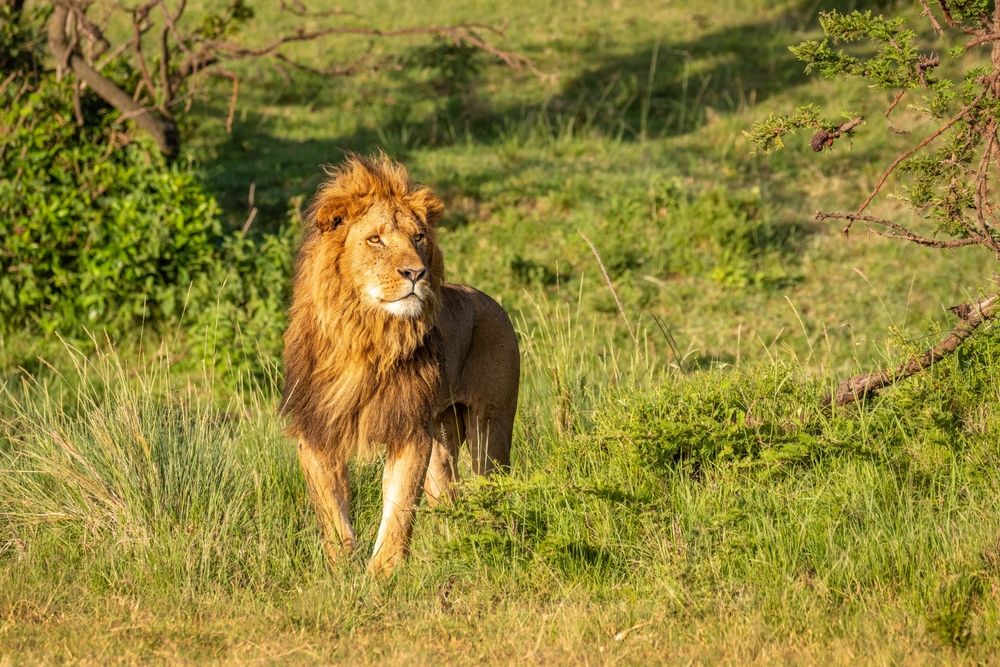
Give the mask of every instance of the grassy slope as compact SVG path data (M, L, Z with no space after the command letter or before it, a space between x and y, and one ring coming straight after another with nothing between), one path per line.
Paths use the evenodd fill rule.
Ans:
M269 391L243 391L222 412L207 400L209 380L194 378L181 391L167 368L93 358L93 383L10 386L3 468L47 473L0 473L0 661L281 660L311 662L720 662L989 661L998 634L997 369L998 342L990 339L938 371L860 409L831 414L817 408L826 369L842 373L899 349L884 337L890 324L919 337L921 324L986 281L988 262L837 234L806 219L815 208L848 208L874 181L887 156L904 143L873 120L853 149L817 156L799 146L769 158L749 157L739 131L765 113L810 101L858 109L877 119L880 107L856 86L808 80L783 47L814 31L813 3L675 2L523 4L373 2L347 6L385 26L510 17L510 43L561 76L556 86L485 64L475 86L452 87L429 67L327 82L246 69L240 115L231 136L223 134L224 103L200 107L195 146L235 223L240 224L249 182L255 183L262 231L281 223L291 197L308 194L340 149L385 145L446 196L450 211L442 237L451 277L489 290L516 314L526 361L513 476L495 486L470 486L453 512L421 515L412 563L389 584L365 581L359 560L331 573L324 564L291 450L278 431ZM645 351L635 356L579 229L603 254L633 322L640 321ZM370 549L378 508L377 469L358 468L355 511L363 547ZM661 316L674 331L689 368L739 360L740 368L675 374L651 315ZM653 48L659 52L643 142L639 137ZM28 355L30 344L14 340L3 349L5 366ZM256 35L270 33L282 20L261 8ZM407 46L411 64L432 58L415 43ZM323 60L328 54L306 45L300 55Z

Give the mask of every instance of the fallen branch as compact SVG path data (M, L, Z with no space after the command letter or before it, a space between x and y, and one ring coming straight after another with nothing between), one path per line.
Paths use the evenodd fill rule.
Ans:
M842 406L873 394L883 388L917 373L927 368L951 354L984 322L992 316L1000 296L998 293L971 304L963 304L949 309L961 319L961 323L949 332L947 336L936 345L895 368L855 376L839 384L833 396L828 395L824 398L823 405L830 405L833 401Z

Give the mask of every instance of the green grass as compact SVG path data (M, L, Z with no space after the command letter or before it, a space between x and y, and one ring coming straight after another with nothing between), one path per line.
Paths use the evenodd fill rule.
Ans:
M995 269L988 257L907 247L809 221L813 210L854 207L909 139L885 132L879 115L890 94L806 77L785 47L816 33L815 11L832 7L917 12L908 3L846 2L411 3L386 0L343 5L383 27L510 17L509 44L558 77L554 84L427 41L398 42L404 68L333 81L246 65L234 132L224 133L229 91L213 87L187 120L191 156L203 165L233 227L243 226L251 182L260 211L253 233L274 233L344 150L388 149L446 198L442 237L450 280L473 284L501 300L516 322L524 362L512 475L487 483L467 481L454 507L419 514L412 560L389 582L371 581L362 574L380 510L378 466L355 468L354 513L361 547L357 560L327 567L294 455L274 413L280 377L267 353L255 373L240 372L214 353L213 337L175 332L107 343L15 335L0 342L0 662L159 662L538 663L991 663L1000 634L999 339L992 328L950 360L859 407L823 410L820 398L839 377L897 359L950 325L946 307L977 293ZM859 109L871 119L853 146L815 156L803 143L770 157L750 156L741 131L768 112L808 103ZM594 242L637 331L636 348L581 232ZM301 46L298 55L322 62L356 53L357 44ZM248 38L262 40L288 19L260 6ZM917 115L905 111L896 122L917 130ZM908 216L886 197L876 210Z
M379 516L379 468L356 467L353 485L360 554L334 569L326 566L293 449L280 432L269 388L243 390L223 408L208 400L207 379L177 387L164 360L131 364L112 353L91 356L77 378L9 387L0 462L0 511L4 517L0 585L3 649L15 661L164 662L187 659L233 662L254 659L407 663L505 661L745 662L894 661L940 662L989 660L999 637L1000 533L1000 414L996 412L1000 342L993 329L959 357L863 406L832 411L818 407L826 383L790 360L731 369L662 374L638 354L582 360L575 342L588 328L564 309L542 305L535 334L524 347L526 366L513 473L490 482L467 480L454 507L420 513L412 559L390 582L367 580L362 572Z

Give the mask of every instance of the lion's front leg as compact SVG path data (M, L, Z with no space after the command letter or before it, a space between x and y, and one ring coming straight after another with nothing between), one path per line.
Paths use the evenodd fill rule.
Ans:
M336 562L342 554L353 552L357 541L350 521L349 509L350 505L350 489L348 472L346 462L327 455L302 438L298 447L299 458L304 474L310 499L315 509L321 530L324 550L331 562Z
M372 557L368 567L368 573L388 575L408 554L414 519L428 467L432 444L430 436L422 434L416 441L401 447L391 456L387 456L386 465L383 476L383 513Z

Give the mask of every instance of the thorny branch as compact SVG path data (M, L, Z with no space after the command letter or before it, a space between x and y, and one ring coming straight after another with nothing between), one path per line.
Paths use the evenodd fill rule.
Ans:
M848 221L842 232L848 234L854 222L861 222L873 234L942 250L971 246L986 247L1000 260L1000 222L996 214L997 205L991 202L991 175L1000 176L1000 121L997 110L1000 106L1000 3L993 10L991 16L954 15L951 0L936 0L945 26L973 37L964 44L965 49L990 45L992 71L969 81L982 89L976 94L967 93L966 104L954 115L912 148L899 155L882 174L872 190L854 213L817 211L814 220L836 219ZM873 394L883 388L923 370L950 354L983 323L998 314L999 293L972 303L950 308L962 320L937 345L913 356L895 368L859 375L842 382L824 403L843 405ZM956 238L933 238L915 233L898 222L872 215L866 211L898 168L961 122L958 134L949 134L949 148L913 167L914 173L922 174L924 188L933 187L947 195L917 195L911 200L922 212L934 206L934 214ZM911 55L915 79L900 89L884 112L887 121L909 88L930 88L934 82L925 74L941 64L940 56ZM940 38L945 32L928 0L921 0L922 14ZM837 133L820 130L814 136L811 145L816 152L831 143ZM890 123L889 129L898 134L904 133ZM889 42L902 54L899 45Z
M817 211L813 219L819 221L826 219L842 219L850 221L847 227L843 229L843 233L848 234L851 226L855 220L865 222L869 230L880 236L910 241L922 245L939 249L944 249L981 244L983 240L977 235L959 239L943 240L924 237L914 234L901 225L892 221L867 215L843 213L830 213ZM893 230L898 233L885 232L871 227L872 224L879 225Z
M904 153L891 164L889 168L885 171L873 190L858 209L856 214L861 214L871 203L877 195L889 177L905 160L943 134L981 102L990 90L988 86L970 103L944 125L922 141L918 146Z

